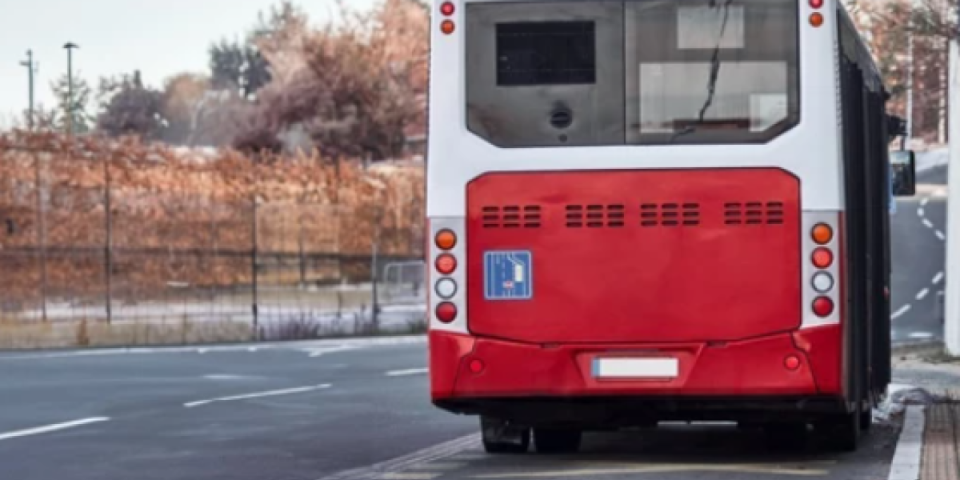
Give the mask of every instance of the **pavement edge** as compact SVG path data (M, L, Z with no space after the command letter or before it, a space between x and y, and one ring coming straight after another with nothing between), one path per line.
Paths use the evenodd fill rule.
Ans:
M909 405L906 410L903 424L891 465L888 480L916 480L920 479L920 473L923 449L923 440L925 428L925 418L924 407L916 405Z

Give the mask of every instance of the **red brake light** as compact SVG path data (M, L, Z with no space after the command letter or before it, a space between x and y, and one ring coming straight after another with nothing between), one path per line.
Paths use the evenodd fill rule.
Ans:
M449 275L455 271L457 266L457 262L456 258L452 255L448 254L443 254L436 259L435 266L438 272L445 275Z
M818 268L825 269L832 265L833 261L833 254L830 249L824 248L817 248L813 253L812 257L812 261L814 265Z
M809 4L812 8L817 9L821 8L823 5L823 0L809 0Z
M784 365L786 369L791 370L797 370L800 366L800 359L796 356L792 355L787 357L784 361Z
M439 304L436 308L436 316L441 322L448 323L452 322L456 318L457 314L457 307L453 303L446 302Z
M446 16L448 16L452 15L455 11L455 6L453 3L449 2L445 2L441 7L441 13ZM816 0L811 0L814 1Z
M814 300L813 305L813 309L814 313L820 317L826 317L832 314L834 309L834 303L830 298L826 297L819 297Z

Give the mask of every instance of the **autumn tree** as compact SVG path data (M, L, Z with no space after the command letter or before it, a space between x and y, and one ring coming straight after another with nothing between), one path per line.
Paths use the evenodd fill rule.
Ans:
M70 119L72 115L72 133L77 134L83 134L89 132L92 128L94 117L88 112L89 104L92 98L92 89L79 73L73 76L71 94L70 79L65 73L50 85L56 100L57 106L54 120L55 128L62 131L66 131L71 127Z
M151 140L160 140L168 123L163 116L163 93L158 90L145 86L139 71L135 71L132 75L124 75L118 79L105 78L101 80L100 90L103 103L102 110L97 119L97 128L108 135L116 137L130 135Z
M260 45L269 64L277 67L275 79L258 94L255 111L248 117L234 145L245 150L276 150L282 147L281 135L293 128L302 129L327 157L363 157L378 160L400 155L406 142L405 129L424 115L427 67L429 13L423 4L414 0L387 0L374 10L365 14L342 10L341 21L318 30L307 29L302 16L293 15L284 22L273 38L281 37L284 41L273 44L263 40Z

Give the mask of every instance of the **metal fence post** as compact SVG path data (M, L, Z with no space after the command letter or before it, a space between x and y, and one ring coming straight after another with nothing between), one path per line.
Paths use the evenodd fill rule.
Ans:
M45 226L45 212L43 199L42 182L42 178L40 164L40 155L34 151L35 179L36 207L37 211L37 239L40 257L41 275L41 306L42 322L46 323L48 321L47 308L48 284L47 257Z
M260 339L258 311L258 271L257 267L258 245L258 200L254 191L252 202L252 237L251 260L252 286L252 305L253 323L252 325L256 341Z
M107 324L112 323L112 218L111 193L110 156L104 156L104 178L105 182L104 186L105 200L105 270L106 306Z

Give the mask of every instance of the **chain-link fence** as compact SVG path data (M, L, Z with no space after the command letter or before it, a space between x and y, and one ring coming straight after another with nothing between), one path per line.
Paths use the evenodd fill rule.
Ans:
M87 143L83 145L0 145L0 326L0 347L166 343L293 339L377 332L395 297L378 295L378 280L384 278L391 293L395 266L422 259L422 178L417 167L395 168L386 173L369 172L347 161L336 166L312 156L253 160L226 153L211 157L179 155L160 149Z

